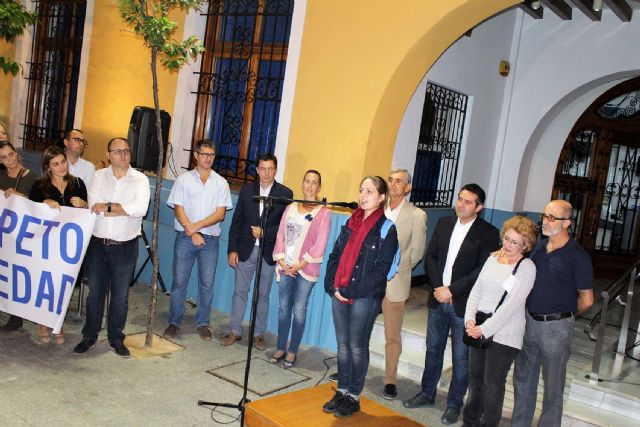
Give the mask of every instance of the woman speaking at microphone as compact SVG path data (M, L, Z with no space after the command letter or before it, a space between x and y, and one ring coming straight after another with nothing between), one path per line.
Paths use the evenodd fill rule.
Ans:
M343 227L329 257L325 279L325 291L332 297L332 311L338 347L338 388L333 398L323 405L324 412L331 413L338 417L347 417L360 410L359 398L362 391L369 363L369 341L375 319L381 310L381 303L385 293L389 270L392 268L398 247L396 228L384 215L384 205L387 194L387 185L385 180L378 176L367 176L361 182L359 192L359 205Z

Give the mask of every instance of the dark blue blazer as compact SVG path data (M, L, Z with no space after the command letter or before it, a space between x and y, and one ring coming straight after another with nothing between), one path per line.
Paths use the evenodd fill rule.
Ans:
M449 289L453 297L453 303L456 314L460 317L464 316L468 296L484 264L491 253L499 248L500 240L498 229L481 218L477 217L463 241L452 268L452 278ZM452 233L457 220L457 216L442 217L437 224L432 237L428 244L424 263L429 286L432 290L443 285L443 274ZM439 304L431 291L428 301L428 306L435 309Z
M251 226L260 226L259 203L251 198L260 195L259 180L245 184L240 191L234 212L229 232L228 253L237 252L239 260L244 262L248 259L255 246L255 239L251 232ZM280 221L286 207L289 203L274 203L269 215L265 231L263 259L270 265L274 265L273 250ZM274 181L270 196L275 197L293 198L293 192L287 187Z

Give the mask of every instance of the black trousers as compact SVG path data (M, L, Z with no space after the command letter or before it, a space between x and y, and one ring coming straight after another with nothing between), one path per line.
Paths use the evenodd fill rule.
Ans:
M510 368L519 350L515 348L493 342L489 348L485 349L469 348L469 390L466 404L463 413L463 426L470 427L483 427L498 426L501 417L505 391L506 379Z

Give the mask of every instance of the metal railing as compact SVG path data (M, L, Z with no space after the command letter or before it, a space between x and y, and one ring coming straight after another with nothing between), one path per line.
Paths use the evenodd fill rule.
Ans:
M589 379L590 383L597 383L600 375L600 366L604 343L604 335L607 325L607 321L608 311L615 301L625 307L616 352L621 355L625 355L628 332L631 313L634 289L636 281L640 278L640 258L626 272L607 289L601 293L603 300L601 311L585 326L584 331L588 335L591 340L596 340L591 372ZM626 302L622 301L622 292L627 289ZM594 327L599 324L596 335L594 332Z

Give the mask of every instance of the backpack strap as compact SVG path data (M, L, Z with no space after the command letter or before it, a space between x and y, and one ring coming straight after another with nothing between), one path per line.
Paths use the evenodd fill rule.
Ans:
M387 275L387 281L391 280L397 273L399 265L400 259L400 249L398 245L392 264L389 271ZM394 225L393 221L386 219L381 228L381 237L383 242L391 226Z

